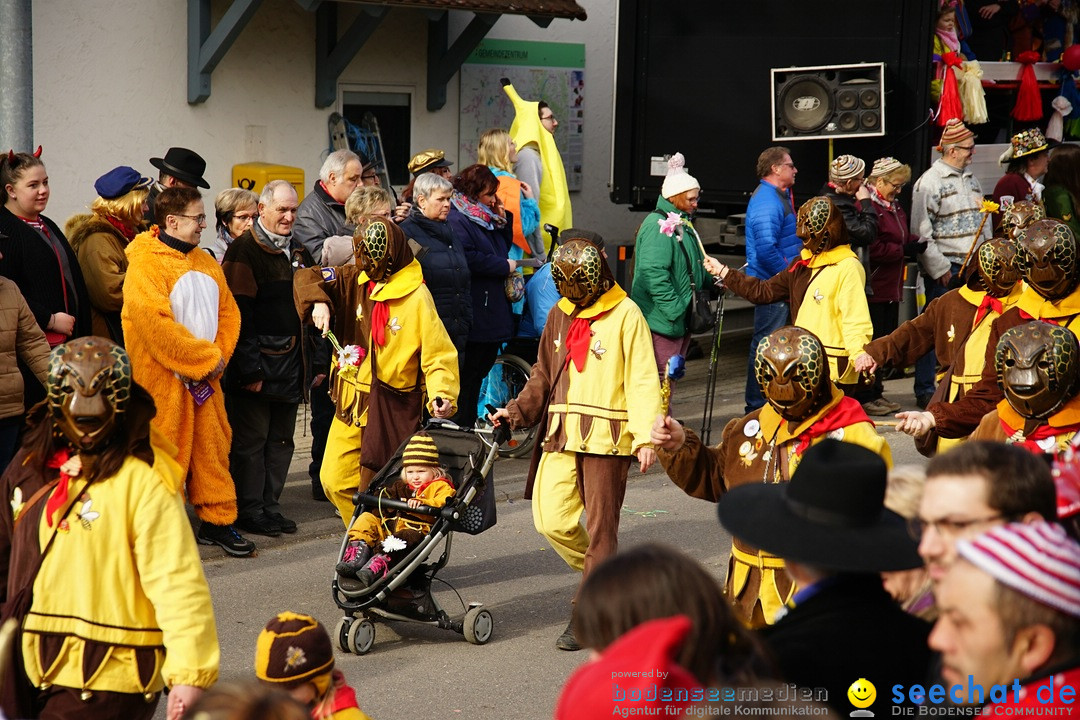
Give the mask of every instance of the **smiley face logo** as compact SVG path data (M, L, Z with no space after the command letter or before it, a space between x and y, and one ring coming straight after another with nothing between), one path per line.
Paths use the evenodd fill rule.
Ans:
M847 695L850 703L855 707L863 710L873 704L876 698L876 689L872 683L864 678L859 678L848 688Z

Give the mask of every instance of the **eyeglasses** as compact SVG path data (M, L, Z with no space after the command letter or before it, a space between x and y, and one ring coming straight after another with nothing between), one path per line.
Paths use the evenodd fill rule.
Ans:
M955 146L957 150L962 150L969 153L973 152L975 148L975 144L968 146L958 146L960 145Z
M789 167L793 169L797 166L792 162L785 162L783 163L778 163L777 165L781 167Z
M889 180L884 180L897 191L901 191L905 186L905 183L896 183Z
M542 122L546 121L550 121L555 122L556 120L555 116L552 114L547 115L549 116L543 116L539 118Z
M373 173L369 174L364 174L361 176L361 180L372 180L378 178L377 174Z
M987 523L1003 519L1004 515L1000 513L980 518L964 519L956 519L947 517L936 520L925 520L918 518L913 518L908 521L909 532L914 539L919 540L927 529L933 529L941 536L947 538L957 538L968 529L976 525Z
M205 225L207 217L205 214L196 215L174 214L175 217L181 217L191 219L196 221L200 225Z
M249 214L245 213L238 213L233 215L233 220L238 220L242 222L252 222L258 217L258 213L253 213Z

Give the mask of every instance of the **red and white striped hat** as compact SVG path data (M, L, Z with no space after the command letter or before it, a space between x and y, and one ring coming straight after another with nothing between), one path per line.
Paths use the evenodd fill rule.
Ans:
M1014 523L995 528L971 540L957 541L957 550L960 555L1005 585L1030 598L1075 617L1080 617L1080 544L1069 537L1060 525L1044 522L1022 524Z

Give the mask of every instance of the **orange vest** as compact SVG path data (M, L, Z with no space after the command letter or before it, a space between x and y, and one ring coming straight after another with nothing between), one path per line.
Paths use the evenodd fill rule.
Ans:
M523 232L521 220L521 182L515 178L501 174L498 178L498 186L497 195L501 200L505 210L513 214L513 243L522 249L526 258L532 257L531 249Z

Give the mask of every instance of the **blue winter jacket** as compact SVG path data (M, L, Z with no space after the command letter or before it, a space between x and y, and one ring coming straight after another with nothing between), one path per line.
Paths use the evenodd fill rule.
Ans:
M763 279L768 279L785 269L791 261L797 258L802 247L802 242L796 235L796 217L787 191L782 191L763 179L752 195L747 208L746 223L746 255L749 275Z

